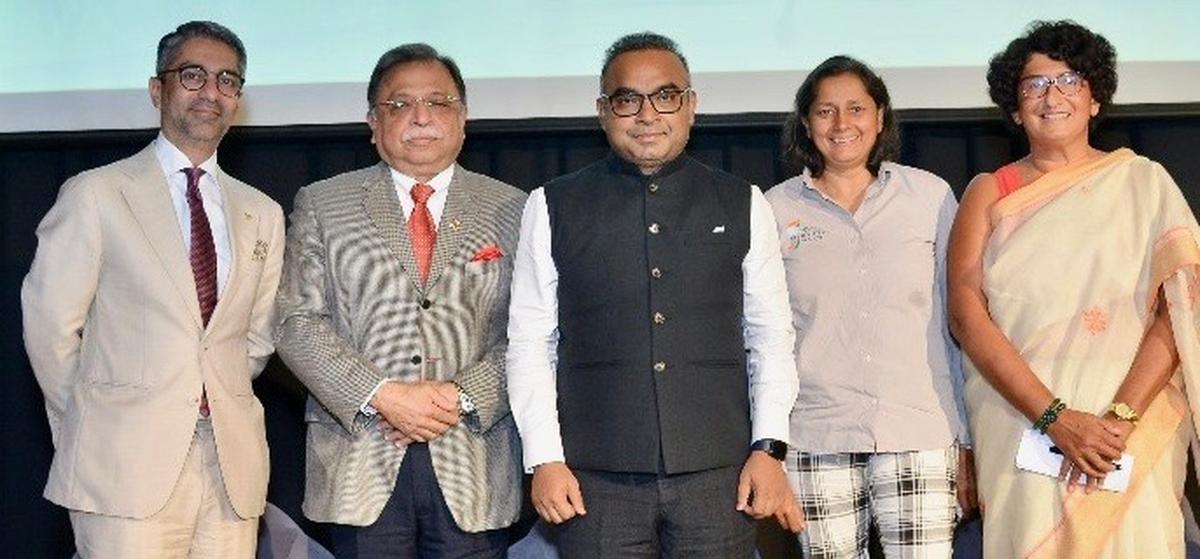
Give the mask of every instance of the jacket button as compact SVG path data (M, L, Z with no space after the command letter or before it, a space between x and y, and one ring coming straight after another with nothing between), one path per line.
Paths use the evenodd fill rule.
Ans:
M421 301L420 305L422 309L428 309L432 307L432 301L428 299L425 299Z
M651 275L654 279L658 279L662 277L662 271L658 268L656 267L651 269L650 273Z
M666 316L660 312L655 312L652 318L654 323L660 325L665 324L666 320Z
M656 362L653 366L653 370L658 373L661 373L665 371L667 366L665 362Z
M420 364L422 361L422 357L419 355L413 355L410 360L412 364L417 365L415 364Z
M651 223L648 228L649 233L654 234L659 234L661 230L660 224L656 223Z
M659 187L656 183L650 183L648 187L649 192L654 193L658 191Z

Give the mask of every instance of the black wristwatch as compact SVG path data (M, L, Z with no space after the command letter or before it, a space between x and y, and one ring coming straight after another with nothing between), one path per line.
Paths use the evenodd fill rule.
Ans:
M756 441L750 446L750 451L761 450L773 458L782 461L786 458L788 446L785 442L775 439L764 438Z

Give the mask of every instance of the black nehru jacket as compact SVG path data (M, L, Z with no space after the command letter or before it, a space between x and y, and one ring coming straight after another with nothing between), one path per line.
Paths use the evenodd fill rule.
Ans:
M558 312L559 328L557 382L559 419L567 463L574 468L609 471L677 474L740 464L746 459L751 431L743 321L743 261L750 247L750 184L683 155L652 176L643 176L636 167L611 154L606 159L548 183L544 188L551 230L552 257L558 272Z

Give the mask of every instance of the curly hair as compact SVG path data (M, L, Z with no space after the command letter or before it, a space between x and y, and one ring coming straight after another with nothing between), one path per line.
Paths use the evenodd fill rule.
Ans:
M1094 98L1100 105L1100 113L1092 121L1093 125L1110 104L1117 87L1116 52L1110 42L1102 36L1070 20L1054 21L1035 21L1030 24L1025 34L1009 43L1005 49L991 58L987 73L988 91L992 101L1003 111L1010 124L1020 102L1019 83L1026 65L1033 54L1040 53L1054 60L1062 62L1086 79Z
M813 178L820 178L825 168L824 157L807 133L804 122L817 95L817 89L821 81L827 78L848 74L857 75L883 115L883 128L871 149L866 166L873 175L877 175L882 162L896 158L900 150L900 134L886 85L880 77L863 62L845 55L837 55L827 59L810 72L796 93L793 110L786 119L782 136L783 156L794 172L801 173L806 167Z

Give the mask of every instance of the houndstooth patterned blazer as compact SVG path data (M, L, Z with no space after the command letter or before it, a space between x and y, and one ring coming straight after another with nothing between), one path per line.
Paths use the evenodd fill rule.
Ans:
M451 180L426 287L422 288L402 209L387 167L382 163L306 186L298 193L287 236L283 277L278 298L277 351L310 392L307 407L307 473L303 512L314 521L363 526L374 523L392 493L404 452L385 441L374 425L379 419L360 410L381 379L457 381L474 402L478 410L429 444L433 466L449 509L461 529L471 532L507 527L517 519L521 503L520 441L508 406L504 370L509 286L525 194L509 185L457 167ZM494 244L504 256L486 261L472 258Z

